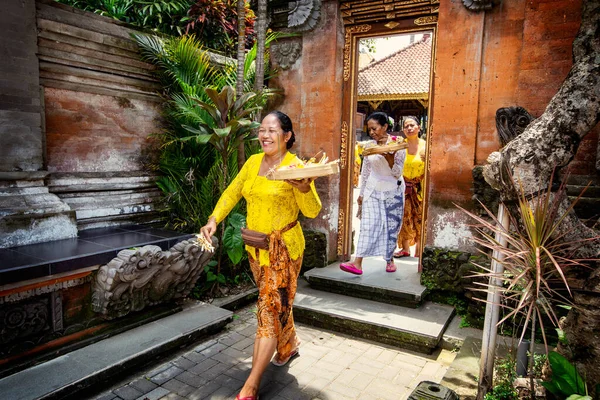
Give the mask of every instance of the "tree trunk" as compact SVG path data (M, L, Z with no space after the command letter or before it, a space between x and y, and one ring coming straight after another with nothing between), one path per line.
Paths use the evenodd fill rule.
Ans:
M503 199L509 200L514 196L503 183L502 175L508 169L513 175L516 181L521 183L528 194L534 195L547 188L555 167L560 168L565 167L574 157L581 141L600 120L600 56L600 0L586 0L583 5L582 20L579 32L573 44L574 64L565 81L542 115L530 124L523 133L505 146L501 151L492 153L488 158L488 164L484 168L483 174L487 182L500 193ZM573 229L572 239L577 237L581 239L596 237L596 233L584 225L572 212L560 230ZM579 257L595 257L600 255L600 241L594 240L582 247ZM563 210L568 209L567 198L562 198Z
M237 98L241 97L244 92L244 74L245 52L246 37L245 36L245 0L237 0L237 7L238 29L237 63L237 69L236 92ZM245 146L244 141L241 141L238 147L237 161L238 163L238 170L240 170L245 162Z
M514 195L508 191L509 185L503 185L503 175L507 172L512 174L516 182L521 184L526 193L534 197L540 192L547 189L555 167L560 168L567 166L574 157L581 141L600 121L600 0L584 0L581 26L573 45L573 66L562 86L539 118L531 123L523 133L505 146L501 151L492 153L483 172L486 181L499 192L504 200L514 199ZM565 353L577 366L581 375L587 377L588 389L600 382L600 339L600 279L600 269L595 269L588 278L585 292L576 293L573 300L576 306L569 313L564 329L570 351ZM600 254L600 242L597 231L587 228L572 211L561 224L557 236L568 231L567 240L591 239L582 246L576 258L597 258ZM569 207L567 196L556 193L551 201L559 201L562 213Z
M267 5L267 0L258 0L258 5L256 25L257 29L257 51L255 63L256 67L254 89L257 91L262 90L264 86L265 49L266 33ZM261 121L262 114L259 110L255 116L254 121Z

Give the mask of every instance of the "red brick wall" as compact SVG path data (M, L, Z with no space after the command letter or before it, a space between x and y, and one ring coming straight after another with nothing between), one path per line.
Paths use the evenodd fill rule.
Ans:
M459 239L465 235L468 220L453 206L454 201L468 208L471 204L471 169L476 165L484 164L489 154L499 148L495 124L495 113L498 108L518 105L524 107L536 118L541 114L566 77L572 65L572 44L579 27L581 16L581 0L515 0L502 3L491 11L484 13L471 13L458 1L440 2L434 88L429 187L428 191L429 207L427 225L427 244L449 247L469 247L469 239ZM595 132L585 138L572 165L576 174L594 174L598 136Z
M158 103L154 102L59 89L44 88L48 171L54 172L90 172L135 171L143 170L143 164L152 139L147 136L160 130L160 111Z
M322 16L316 28L302 36L302 52L300 58L287 70L281 71L277 78L272 81L269 85L285 89L283 101L274 107L288 114L292 120L296 136L296 142L291 151L303 157L310 157L323 150L331 160L338 159L340 155L342 86L342 50L343 46L342 25L338 10L339 4L332 0L323 2L321 10ZM316 181L317 189L323 204L323 209L316 219L301 222L304 227L325 232L328 238L328 256L332 261L336 256L339 192L339 176L328 178L320 178Z

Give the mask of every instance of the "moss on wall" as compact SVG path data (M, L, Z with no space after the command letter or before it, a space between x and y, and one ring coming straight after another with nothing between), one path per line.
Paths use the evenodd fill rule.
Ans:
M463 324L475 327L481 326L485 312L485 303L477 299L485 299L485 293L475 291L475 281L481 281L482 278L472 277L476 272L482 270L474 264L489 267L489 259L482 255L474 255L470 253L434 247L425 247L423 254L423 271L421 275L421 284L429 289L428 298L432 301L451 305L455 307L458 314L463 317Z
M304 234L306 245L304 253L301 271L300 275L309 270L315 268L322 268L327 266L327 238L325 233L311 230L304 230Z

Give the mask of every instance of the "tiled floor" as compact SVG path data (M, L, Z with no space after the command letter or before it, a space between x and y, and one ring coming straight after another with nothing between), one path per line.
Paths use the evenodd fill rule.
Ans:
M285 367L277 367L270 365L264 375L259 397L264 400L294 400L309 399L332 400L357 399L365 400L378 399L406 399L422 380L440 382L455 356L453 352L440 350L432 355L426 355L297 324L298 333L302 341L300 356L295 358ZM253 305L236 312L233 322L222 333L182 351L169 359L161 360L147 369L116 383L105 391L87 398L102 400L168 400L233 399L241 387L249 372L256 324Z

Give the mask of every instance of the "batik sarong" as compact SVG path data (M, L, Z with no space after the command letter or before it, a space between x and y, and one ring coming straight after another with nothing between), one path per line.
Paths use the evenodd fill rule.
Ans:
M249 256L250 267L259 291L257 306L257 317L258 325L256 338L277 338L277 351L281 360L287 358L296 345L296 335L293 318L292 307L297 288L297 281L302 263L302 256L295 260L290 260L284 245L279 252L281 258L285 259L283 263L279 263L278 270L268 266L260 265L258 253L255 258Z
M397 239L402 223L404 211L404 195L400 185L397 190L392 192L375 191L362 203L360 233L355 257L383 256L387 262L392 259L396 244Z
M399 248L403 248L401 241L408 240L410 247L416 243L416 238L420 237L422 222L422 200L419 200L418 195L423 176L413 179L404 178L406 183L405 196L404 214L402 227L399 235L397 244Z

